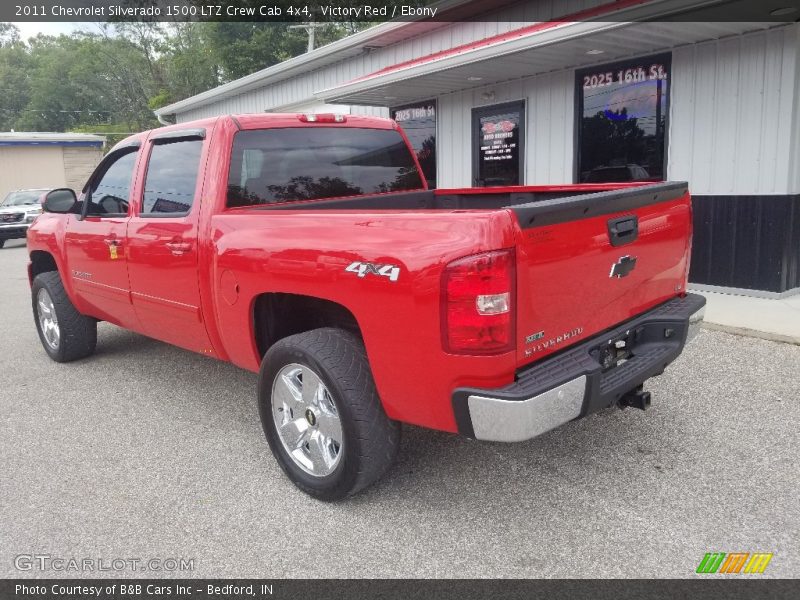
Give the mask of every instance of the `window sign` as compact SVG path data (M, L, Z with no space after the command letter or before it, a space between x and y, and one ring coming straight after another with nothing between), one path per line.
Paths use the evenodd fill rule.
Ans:
M416 105L393 109L391 113L392 117L404 131L416 154L429 188L436 188L436 101L428 101Z
M577 73L578 97L578 181L590 183L649 180L654 181L665 179L665 148L669 94L670 55L660 55L582 70Z
M473 183L478 187L517 185L521 183L524 118L524 102L517 102L473 110Z

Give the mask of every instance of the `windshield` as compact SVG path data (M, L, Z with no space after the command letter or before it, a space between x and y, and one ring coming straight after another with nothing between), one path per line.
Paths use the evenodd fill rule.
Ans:
M32 205L39 205L39 199L46 190L28 190L26 191L20 191L10 192L6 197L0 206L5 207Z

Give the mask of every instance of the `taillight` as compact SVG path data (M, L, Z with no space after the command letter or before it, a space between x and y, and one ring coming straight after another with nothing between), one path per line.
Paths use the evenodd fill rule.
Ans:
M445 268L442 279L442 342L446 352L461 354L497 354L513 350L515 343L515 257L513 248L469 256L450 263Z

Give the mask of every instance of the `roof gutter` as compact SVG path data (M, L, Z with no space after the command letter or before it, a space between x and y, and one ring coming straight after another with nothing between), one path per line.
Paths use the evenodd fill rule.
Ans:
M167 120L166 119L164 115L159 112L163 109L158 109L154 111L154 113L159 123L165 126L173 125L174 123ZM171 113L167 113L165 114L169 114Z

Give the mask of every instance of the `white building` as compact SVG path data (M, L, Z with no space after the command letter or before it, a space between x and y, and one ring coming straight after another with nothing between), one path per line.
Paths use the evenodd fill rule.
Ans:
M68 187L77 189L81 188L101 159L106 137L88 134L37 132L0 132L0 201L11 191L19 189Z
M703 3L691 0L516 2L486 11L487 2L440 2L459 22L386 23L156 111L159 120L183 122L219 114L258 112L336 112L395 117L410 135L430 182L439 187L521 184L528 185L651 178L689 181L695 200L695 231L691 277L693 283L777 296L800 291L800 27L794 1L777 11L772 2L748 3L748 22L702 22L705 12L685 13ZM683 11L681 22L665 20Z

